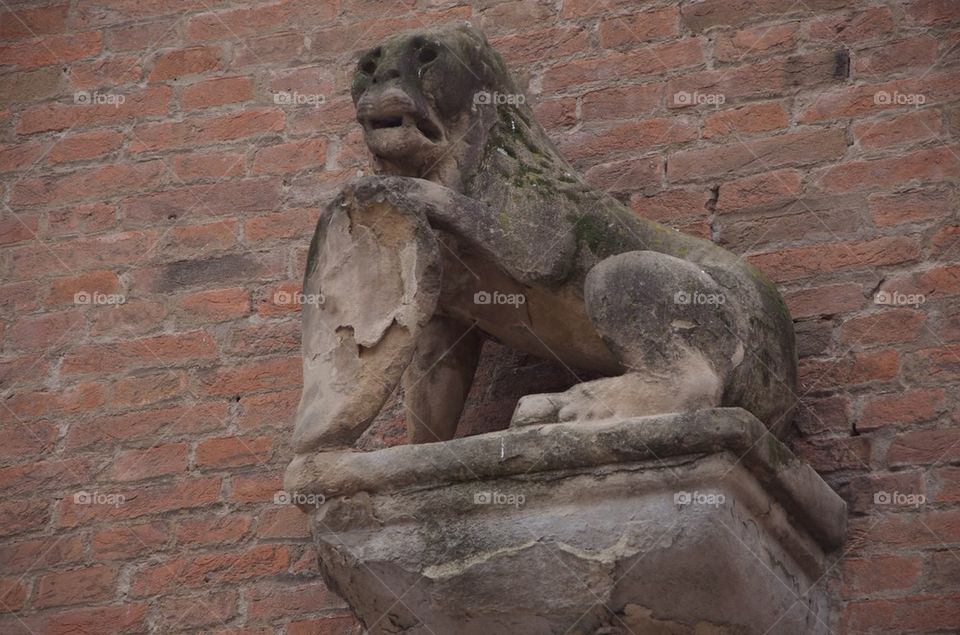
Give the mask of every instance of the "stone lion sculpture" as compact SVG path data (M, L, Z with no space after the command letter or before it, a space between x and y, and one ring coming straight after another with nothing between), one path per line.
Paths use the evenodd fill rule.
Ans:
M351 446L370 424L399 383L403 385L409 440L414 443L452 439L473 378L483 338L493 337L511 347L602 375L560 393L528 395L519 400L511 425L640 416L722 406L743 407L771 427L793 407L797 360L791 316L776 289L759 271L729 251L638 216L614 198L590 186L558 152L524 100L502 60L476 28L460 25L393 37L361 56L352 82L352 97L377 173L349 184L320 218L309 253L303 293L322 299L303 308L304 389L294 432L296 452Z

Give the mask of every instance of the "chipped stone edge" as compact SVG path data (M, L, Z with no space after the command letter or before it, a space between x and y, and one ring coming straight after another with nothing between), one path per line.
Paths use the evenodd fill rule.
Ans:
M828 551L841 545L846 533L846 504L810 466L800 460L752 415L741 408L720 408L609 421L560 423L503 430L439 443L394 446L370 453L348 450L296 455L285 473L285 490L323 495L328 498L363 493L384 493L511 476L560 471L693 455L728 454L745 467L784 509Z

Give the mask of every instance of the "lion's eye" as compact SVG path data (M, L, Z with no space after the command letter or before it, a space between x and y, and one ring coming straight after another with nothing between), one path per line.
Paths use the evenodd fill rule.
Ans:
M431 46L426 46L421 48L418 54L418 60L424 64L429 63L435 60L438 56L437 50Z
M372 60L369 60L361 64L360 69L364 74L372 75L376 70L377 66L376 62Z

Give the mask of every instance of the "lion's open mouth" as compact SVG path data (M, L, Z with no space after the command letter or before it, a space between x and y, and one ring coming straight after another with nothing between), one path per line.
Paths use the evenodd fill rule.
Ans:
M431 142L438 143L443 140L443 134L439 127L428 117L420 117L413 114L402 114L404 115L380 116L372 116L365 119L362 124L367 131L376 131L394 129L414 130Z

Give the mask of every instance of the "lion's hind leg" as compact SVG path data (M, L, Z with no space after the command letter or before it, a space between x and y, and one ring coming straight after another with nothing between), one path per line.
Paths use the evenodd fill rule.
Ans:
M721 405L724 389L731 370L742 358L743 348L735 334L737 327L735 310L719 285L694 263L656 252L636 251L609 257L596 265L587 275L584 292L587 314L606 344L621 362L623 375L581 383L562 393L527 396L520 400L512 420L514 426L561 421L606 419L687 411Z

